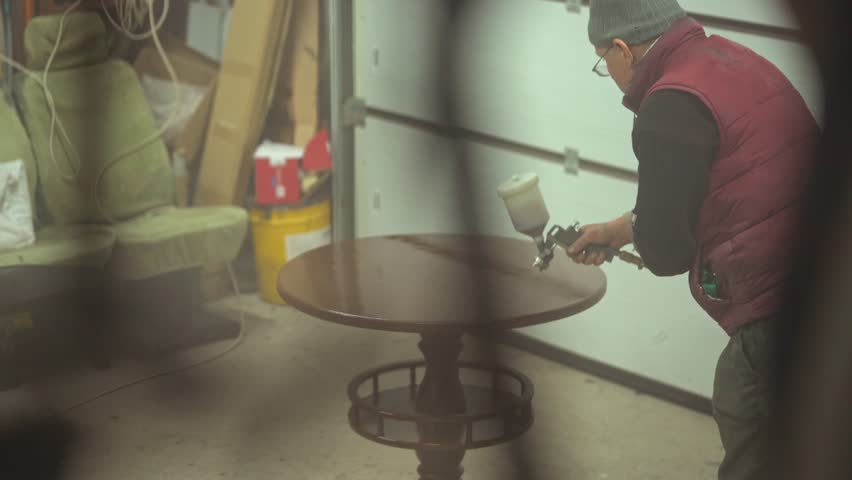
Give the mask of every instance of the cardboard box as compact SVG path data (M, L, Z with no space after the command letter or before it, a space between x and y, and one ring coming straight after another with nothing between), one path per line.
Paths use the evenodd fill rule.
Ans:
M198 105L175 136L167 138L166 143L172 151L180 151L188 164L192 164L198 156L204 143L215 93L219 65L174 40L166 40L163 47L174 69L180 84L203 88L205 92ZM146 46L139 53L134 63L134 67L142 82L147 78L154 78L164 82L172 82L162 58L154 46ZM169 95L171 95L171 85L169 85Z
M287 37L292 0L236 0L233 6L213 108L196 187L194 205L240 205L244 203L252 165L253 152L260 139L272 99L272 93L276 84L284 41Z
M274 120L269 122L266 126L264 137L276 142L294 145L304 148L317 132L315 124L299 124L295 125L285 121L278 121Z
M277 143L291 144L295 144L293 137L293 127L286 121L279 121L270 119L267 123L264 130L263 137Z
M319 96L320 72L319 68L320 42L320 13L318 1L297 1L294 5L290 35L283 54L282 65L273 106L274 116L287 119L278 123L289 125L293 132L293 143L302 146L316 133L319 123Z

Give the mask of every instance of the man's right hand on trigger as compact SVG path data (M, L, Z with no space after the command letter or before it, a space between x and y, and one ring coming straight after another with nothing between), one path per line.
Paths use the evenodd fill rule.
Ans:
M610 222L587 225L580 228L584 232L565 252L577 263L600 266L606 259L606 254L601 251L584 252L589 245L607 246L618 250L630 243L628 230L629 226L625 217L620 217Z

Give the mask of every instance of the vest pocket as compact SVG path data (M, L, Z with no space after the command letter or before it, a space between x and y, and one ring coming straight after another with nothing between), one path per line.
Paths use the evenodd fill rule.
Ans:
M741 276L738 272L741 267L740 262L734 250L734 241L726 241L704 254L699 253L698 265L699 271L698 279L701 290L710 299L716 301L733 301L738 299L737 292L733 290L737 285Z
M715 289L709 287L708 282L702 282L702 273L703 267L698 263L690 275L690 288L694 298L699 305L712 317L718 320L718 315L724 312L726 308L730 305L730 301L725 295L725 290L718 285Z
M714 272L709 267L705 266L701 268L699 276L699 285L704 294L712 300L721 300L720 290L717 278Z
M713 262L709 259L711 255L703 255L699 253L689 276L690 288L694 298L701 308L718 322L731 304L731 300L728 296L727 286L723 274L713 269ZM718 249L710 254L717 255Z

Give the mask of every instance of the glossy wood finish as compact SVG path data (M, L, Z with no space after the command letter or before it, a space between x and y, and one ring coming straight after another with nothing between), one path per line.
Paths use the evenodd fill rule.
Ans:
M281 270L278 283L279 293L288 304L315 317L356 327L426 334L446 334L483 328L511 329L548 322L572 316L591 307L604 296L607 281L600 268L578 265L558 253L547 271L540 272L531 266L537 252L533 242L504 237L449 235L412 235L363 238L329 245L314 250L292 260ZM478 297L487 291L486 319Z

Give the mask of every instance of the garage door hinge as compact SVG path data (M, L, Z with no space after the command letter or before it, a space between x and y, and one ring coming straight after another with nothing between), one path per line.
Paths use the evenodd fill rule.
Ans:
M573 175L578 175L580 171L580 156L578 150L570 147L566 147L564 153L564 168L566 173Z
M565 0L566 9L570 12L576 13L580 13L582 10L582 4L581 0Z
M349 127L359 126L364 127L367 115L367 106L365 100L361 98L352 96L346 100L343 105L343 120L344 126Z

